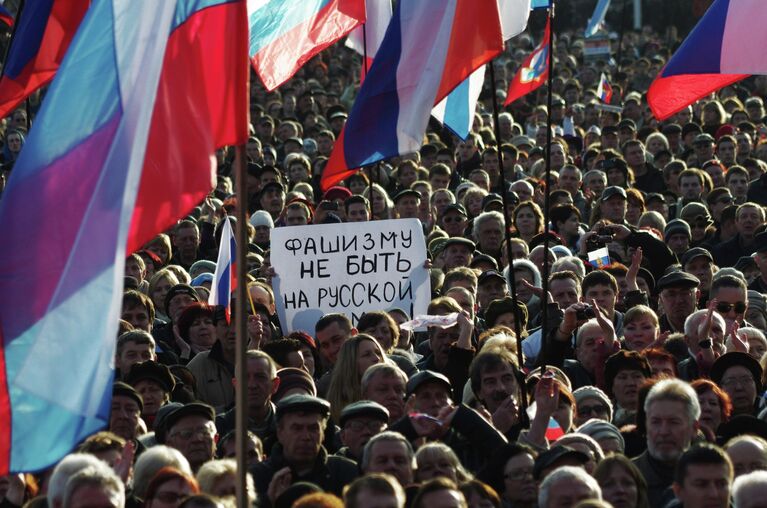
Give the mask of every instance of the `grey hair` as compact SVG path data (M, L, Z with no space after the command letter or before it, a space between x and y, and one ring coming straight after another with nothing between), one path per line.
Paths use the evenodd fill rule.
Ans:
M755 498L756 490L760 487L767 486L767 471L761 470L757 470L750 473L737 477L732 486L733 508L745 508L747 501Z
M678 379L663 379L651 388L645 400L644 407L645 412L647 413L651 405L657 401L664 400L670 400L684 403L691 424L699 419L701 412L699 401L696 393L689 383Z
M583 179L584 181L596 175L600 177L605 184L607 183L607 177L605 172L599 170L593 169L588 171L583 175Z
M416 469L415 454L412 445L403 435L398 432L390 431L384 431L372 437L364 447L363 451L362 460L360 466L363 472L366 472L370 463L372 450L376 443L383 441L400 442L405 444L410 460L412 469Z
M547 508L551 490L559 480L569 479L579 481L587 486L593 493L592 497L601 500L602 496L601 488L595 479L591 476L581 467L569 466L562 466L551 473L540 483L538 498L538 506L542 508Z
M397 365L386 363L381 363L370 366L364 373L361 380L361 391L364 396L370 383L374 377L380 373L385 376L398 377L406 384L408 379L406 374Z
M585 276L585 266L582 260L576 256L565 256L558 259L552 264L551 271L553 273L566 270L571 270L582 280Z
M540 272L537 267L533 262L526 259L518 259L513 261L512 265L514 270L523 269L529 270L533 275L534 280L533 285L538 288L540 288L542 283ZM508 281L509 277L508 266L504 270L504 275Z
M147 488L152 478L158 471L164 467L173 467L193 477L191 468L187 459L176 449L163 445L156 445L143 452L138 458L134 467L134 474L133 493L140 498L144 497Z
M103 462L93 455L84 453L72 453L63 458L54 469L49 481L47 495L49 508L62 508L68 481L79 472L90 467L99 467Z
M105 463L99 460L97 465L90 465L74 474L67 482L62 507L69 508L74 500L73 495L81 486L92 485L97 486L109 494L110 499L116 502L116 506L124 506L125 502L125 487L122 481L112 469Z
M701 324L706 318L708 311L707 309L703 309L694 312L685 319L684 328L684 335L691 338L698 338L698 329ZM720 323L723 330L725 327L725 322L723 317L717 311L713 311L713 319Z
M475 242L479 243L480 239L479 234L481 226L490 221L493 220L497 221L500 225L502 231L503 230L504 224L504 219L503 215L499 212L495 211L487 211L483 212L475 218L473 222L472 235Z
M237 476L237 464L235 459L216 459L204 463L197 472L196 479L202 493L211 494L218 481L227 474ZM256 501L256 496L253 478L250 473L246 473L246 485L248 497L251 504Z

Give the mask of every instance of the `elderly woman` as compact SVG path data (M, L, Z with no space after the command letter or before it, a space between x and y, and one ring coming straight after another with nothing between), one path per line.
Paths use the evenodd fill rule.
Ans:
M440 442L433 442L424 445L417 451L416 456L417 467L416 478L417 482L422 483L440 477L446 478L456 483L460 483L471 479L472 475L464 469L454 451L448 446Z
M190 352L186 352L182 346L181 359L191 358L199 352L210 350L217 339L215 320L215 309L207 304L198 302L194 302L185 307L178 318L177 325L177 329L178 337L188 345Z
M728 421L732 412L732 406L729 395L716 384L707 379L697 379L691 383L692 388L694 389L698 397L701 413L699 420L700 425L708 431L709 437L716 436L716 432L720 425Z

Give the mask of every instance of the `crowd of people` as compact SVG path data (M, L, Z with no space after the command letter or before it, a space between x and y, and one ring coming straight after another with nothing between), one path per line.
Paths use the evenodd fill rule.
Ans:
M463 141L432 120L420 151L368 167L322 193L319 180L359 89L360 56L338 44L318 55L284 86L269 93L253 78L247 181L234 185L232 149L219 150L217 185L208 198L173 227L128 257L109 425L48 470L0 478L0 506L95 507L231 506L236 483L234 385L247 386L249 501L260 507L610 507L762 507L767 493L767 247L767 76L742 80L660 122L650 113L644 94L677 43L648 30L611 40L617 61L605 62L584 52L584 39L573 33L557 34L550 133L545 87L492 115L493 94L501 104L512 76L535 43L528 34L515 38L494 64L495 83L487 78L470 135ZM290 330L277 316L269 247L274 227L368 221L419 218L426 238L432 294L428 315L456 315L450 326L416 333L401 325L413 318L401 308L368 309L355 324L344 313L325 314L312 330ZM248 317L207 305L223 223L242 203L235 188L248 194ZM22 108L6 120L2 171L10 172L33 120ZM235 322L248 320L247 376L235 379ZM614 91L611 107L602 105L595 92L602 72L608 76ZM592 254L606 248L610 262L595 262Z

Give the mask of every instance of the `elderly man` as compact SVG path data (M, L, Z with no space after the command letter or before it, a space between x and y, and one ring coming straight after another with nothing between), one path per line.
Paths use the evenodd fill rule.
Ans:
M215 457L217 434L215 424L215 413L213 408L205 403L194 402L185 405L177 404L169 404L166 410L160 412L157 419L155 435L158 443L177 449L188 461L193 471L197 471L202 465Z
M540 483L538 498L538 507L543 508L570 508L575 506L581 501L588 499L602 500L602 494L598 482L586 472L583 468L575 466L562 466L551 473Z
M354 462L339 456L329 456L322 444L330 408L329 402L309 395L297 394L285 397L278 403L276 411L278 444L273 447L270 457L265 461L255 465L251 470L256 484L256 489L262 499L266 499L270 484L289 484L301 481L307 481L315 484L328 491L340 496L344 486L354 480L358 474L357 467Z
M362 395L364 399L373 401L386 408L389 414L389 423L399 420L404 415L407 378L406 374L397 366L389 363L379 363L368 368L362 378L361 383Z
M409 441L398 432L386 431L372 437L364 447L361 468L364 474L375 473L386 473L392 475L404 489L413 483L415 464L415 454Z
M707 373L716 358L716 352L724 351L724 340L725 322L722 316L716 311L712 311L709 318L709 310L704 309L693 313L686 318L684 328L686 341L690 355L678 364L677 370L680 378L690 382L700 377L702 373Z
M664 379L653 386L648 394L644 404L647 434L646 436L647 450L632 460L643 475L648 485L648 499L651 506L665 506L673 497L670 487L674 480L674 473L679 459L690 446L697 429L697 421L700 416L700 407L696 393L688 383L677 379Z
M660 278L655 286L659 296L659 306L663 311L663 316L660 321L661 331L678 332L684 332L685 320L696 310L699 293L698 289L700 282L697 278L684 271L674 271Z
M389 419L389 412L381 404L368 400L360 400L348 405L342 410L339 423L341 428L340 436L343 446L336 454L357 462L361 461L364 445L375 435L385 430Z
M767 470L767 441L759 437L752 435L740 435L729 440L724 447L733 464L734 472L736 478L743 475L747 475L755 471L763 471Z
M504 223L503 215L498 212L488 211L484 212L474 219L473 231L473 235L478 250L493 257L497 260L501 259L501 245L504 238L504 231L503 227Z
M732 491L735 508L760 508L764 506L764 501L767 497L767 471L760 470L738 477L733 484Z

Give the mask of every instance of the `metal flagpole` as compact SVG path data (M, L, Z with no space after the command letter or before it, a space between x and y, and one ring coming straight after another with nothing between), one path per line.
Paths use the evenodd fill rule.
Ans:
M497 143L497 152L498 162L501 174L503 211L503 223L506 246L506 250L508 261L509 275L507 279L512 299L515 303L514 310L514 325L517 342L517 357L520 370L524 367L524 362L521 344L521 320L520 311L517 305L516 279L512 264L513 256L512 251L510 229L509 230L510 219L508 212L508 190L507 181L503 166L501 147L501 136L499 122L499 109L497 101L495 86L495 76L493 60L489 64L492 96L493 116L494 126ZM526 415L526 409L528 405L526 392L523 388L520 392L521 397L520 404L520 415Z
M548 325L548 290L549 266L549 216L551 173L552 119L553 89L554 35L554 22L555 1L551 0L548 18L549 26L549 46L547 108L547 135L545 159L544 218L544 229L543 248L544 252L542 276L541 349L540 354L543 361L541 365L541 375L545 373Z

